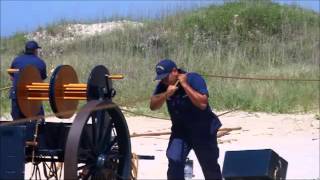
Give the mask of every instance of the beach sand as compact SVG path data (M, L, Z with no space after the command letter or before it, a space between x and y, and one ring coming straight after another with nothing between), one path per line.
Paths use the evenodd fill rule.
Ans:
M243 129L230 132L230 134L219 138L219 144L220 152L219 163L222 169L225 152L229 151L259 149L272 149L283 158L288 161L287 179L315 179L319 178L319 121L311 114L276 114L258 113L234 112L220 117L224 127L230 128L235 127L240 127ZM138 154L145 155L155 155L155 160L139 160L138 179L166 179L167 161L165 154L168 141L169 135L162 135L164 136L142 137L131 138L132 146L132 151ZM164 120L145 118L147 117L131 117L127 119L131 133L160 132L168 131L171 125L170 121ZM192 151L189 156L194 162L194 179L204 179L201 168L197 161L195 154Z
M222 170L224 157L226 151L261 149L272 149L288 162L287 179L317 179L320 177L319 172L319 131L319 120L316 119L314 114L284 114L254 113L242 112L238 111L227 114L220 117L224 127L228 128L239 127L243 129L233 131L219 139L219 144L220 152L219 163ZM138 169L138 179L166 179L166 174L168 163L165 155L168 141L170 135L163 135L159 136L151 136L135 137L131 138L132 152L141 155L150 155L155 156L155 160L139 160ZM171 122L168 120L157 119L139 116L129 116L125 114L129 129L131 134L136 133L138 134L143 133L166 132L170 131ZM204 177L195 155L192 150L189 156L194 162L194 179L203 179ZM26 164L26 178L29 178L31 171L30 164ZM47 120L50 121L60 121L55 118Z

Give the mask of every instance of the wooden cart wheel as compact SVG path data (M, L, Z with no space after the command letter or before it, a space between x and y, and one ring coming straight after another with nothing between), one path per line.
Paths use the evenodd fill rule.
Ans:
M118 106L110 101L104 101L92 100L82 107L75 119L72 125L67 138L64 158L65 164L65 179L129 179L131 170L131 149L130 136L126 121Z

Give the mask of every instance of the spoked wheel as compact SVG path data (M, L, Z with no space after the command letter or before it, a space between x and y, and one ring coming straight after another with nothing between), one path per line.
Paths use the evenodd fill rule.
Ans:
M68 135L65 151L65 172L64 179L130 179L131 163L131 147L129 131L124 117L119 108L113 102L93 100L87 103L79 112L76 116Z

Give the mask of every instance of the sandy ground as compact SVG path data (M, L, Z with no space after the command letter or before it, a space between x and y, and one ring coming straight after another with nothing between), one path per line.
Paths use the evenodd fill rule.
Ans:
M220 138L219 139L220 156L219 163L222 169L224 157L226 151L237 150L266 149L272 149L282 157L288 161L287 179L320 179L319 170L319 142L320 134L319 123L314 114L297 114L293 115L285 114L251 113L244 112L233 112L220 117L224 127L232 128L233 127L241 127L241 130L233 131L229 134ZM133 152L139 155L151 155L155 156L155 160L140 160L138 167L138 179L166 179L167 161L165 154L167 146L169 135L163 135L161 136L148 136L131 138L132 148ZM167 132L170 130L171 121L158 119L146 117L134 117L125 115L129 128L131 134L136 133ZM194 179L203 179L203 175L193 151L189 156L194 162ZM30 166L26 164L26 178L30 178Z
M319 120L316 120L314 115L295 115L256 113L234 112L229 114L225 115L220 118L224 127L242 127L242 129L237 131L233 131L228 135L219 138L219 142L220 154L219 163L222 168L225 153L226 151L237 150L262 149L272 149L282 157L288 161L287 179L315 179L319 178ZM169 135L163 136L147 137L140 137L132 138L132 151L138 154L145 155L154 155L156 160L139 160L138 179L166 179L167 161L165 154ZM170 125L170 121L146 118L144 117L131 117L127 119L131 133L158 132L168 131ZM195 179L203 179L203 175L200 167L193 152L188 156L195 161L194 170Z

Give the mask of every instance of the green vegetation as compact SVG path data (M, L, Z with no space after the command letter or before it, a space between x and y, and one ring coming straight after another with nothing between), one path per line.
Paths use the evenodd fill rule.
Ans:
M291 6L282 6L267 0L254 1L250 0L235 2L231 1L221 6L213 6L187 11L179 12L174 15L164 17L159 20L145 20L143 26L139 28L133 28L129 26L123 30L118 30L84 39L58 45L52 44L43 44L43 51L52 51L58 47L63 50L58 54L46 53L45 59L49 68L62 64L71 64L77 71L81 82L85 82L91 69L98 64L103 64L107 66L111 73L121 73L125 74L125 79L120 81L113 81L117 94L115 100L118 104L134 108L138 112L152 113L148 110L148 99L152 93L156 83L153 81L155 64L162 58L170 58L176 61L179 66L188 71L195 71L201 74L208 74L259 77L282 77L300 79L319 79L319 33L320 18L318 13ZM210 104L216 110L224 110L238 107L242 110L286 113L302 111L302 112L319 111L319 82L273 81L262 81L236 80L205 77L210 93ZM23 46L23 36L18 35L1 41L1 70L2 87L9 84L6 73L2 71L9 66L11 60ZM5 93L2 91L1 104L3 111L7 111L8 103L4 99ZM49 26L53 33L61 30L54 26ZM161 111L166 113L165 108Z

